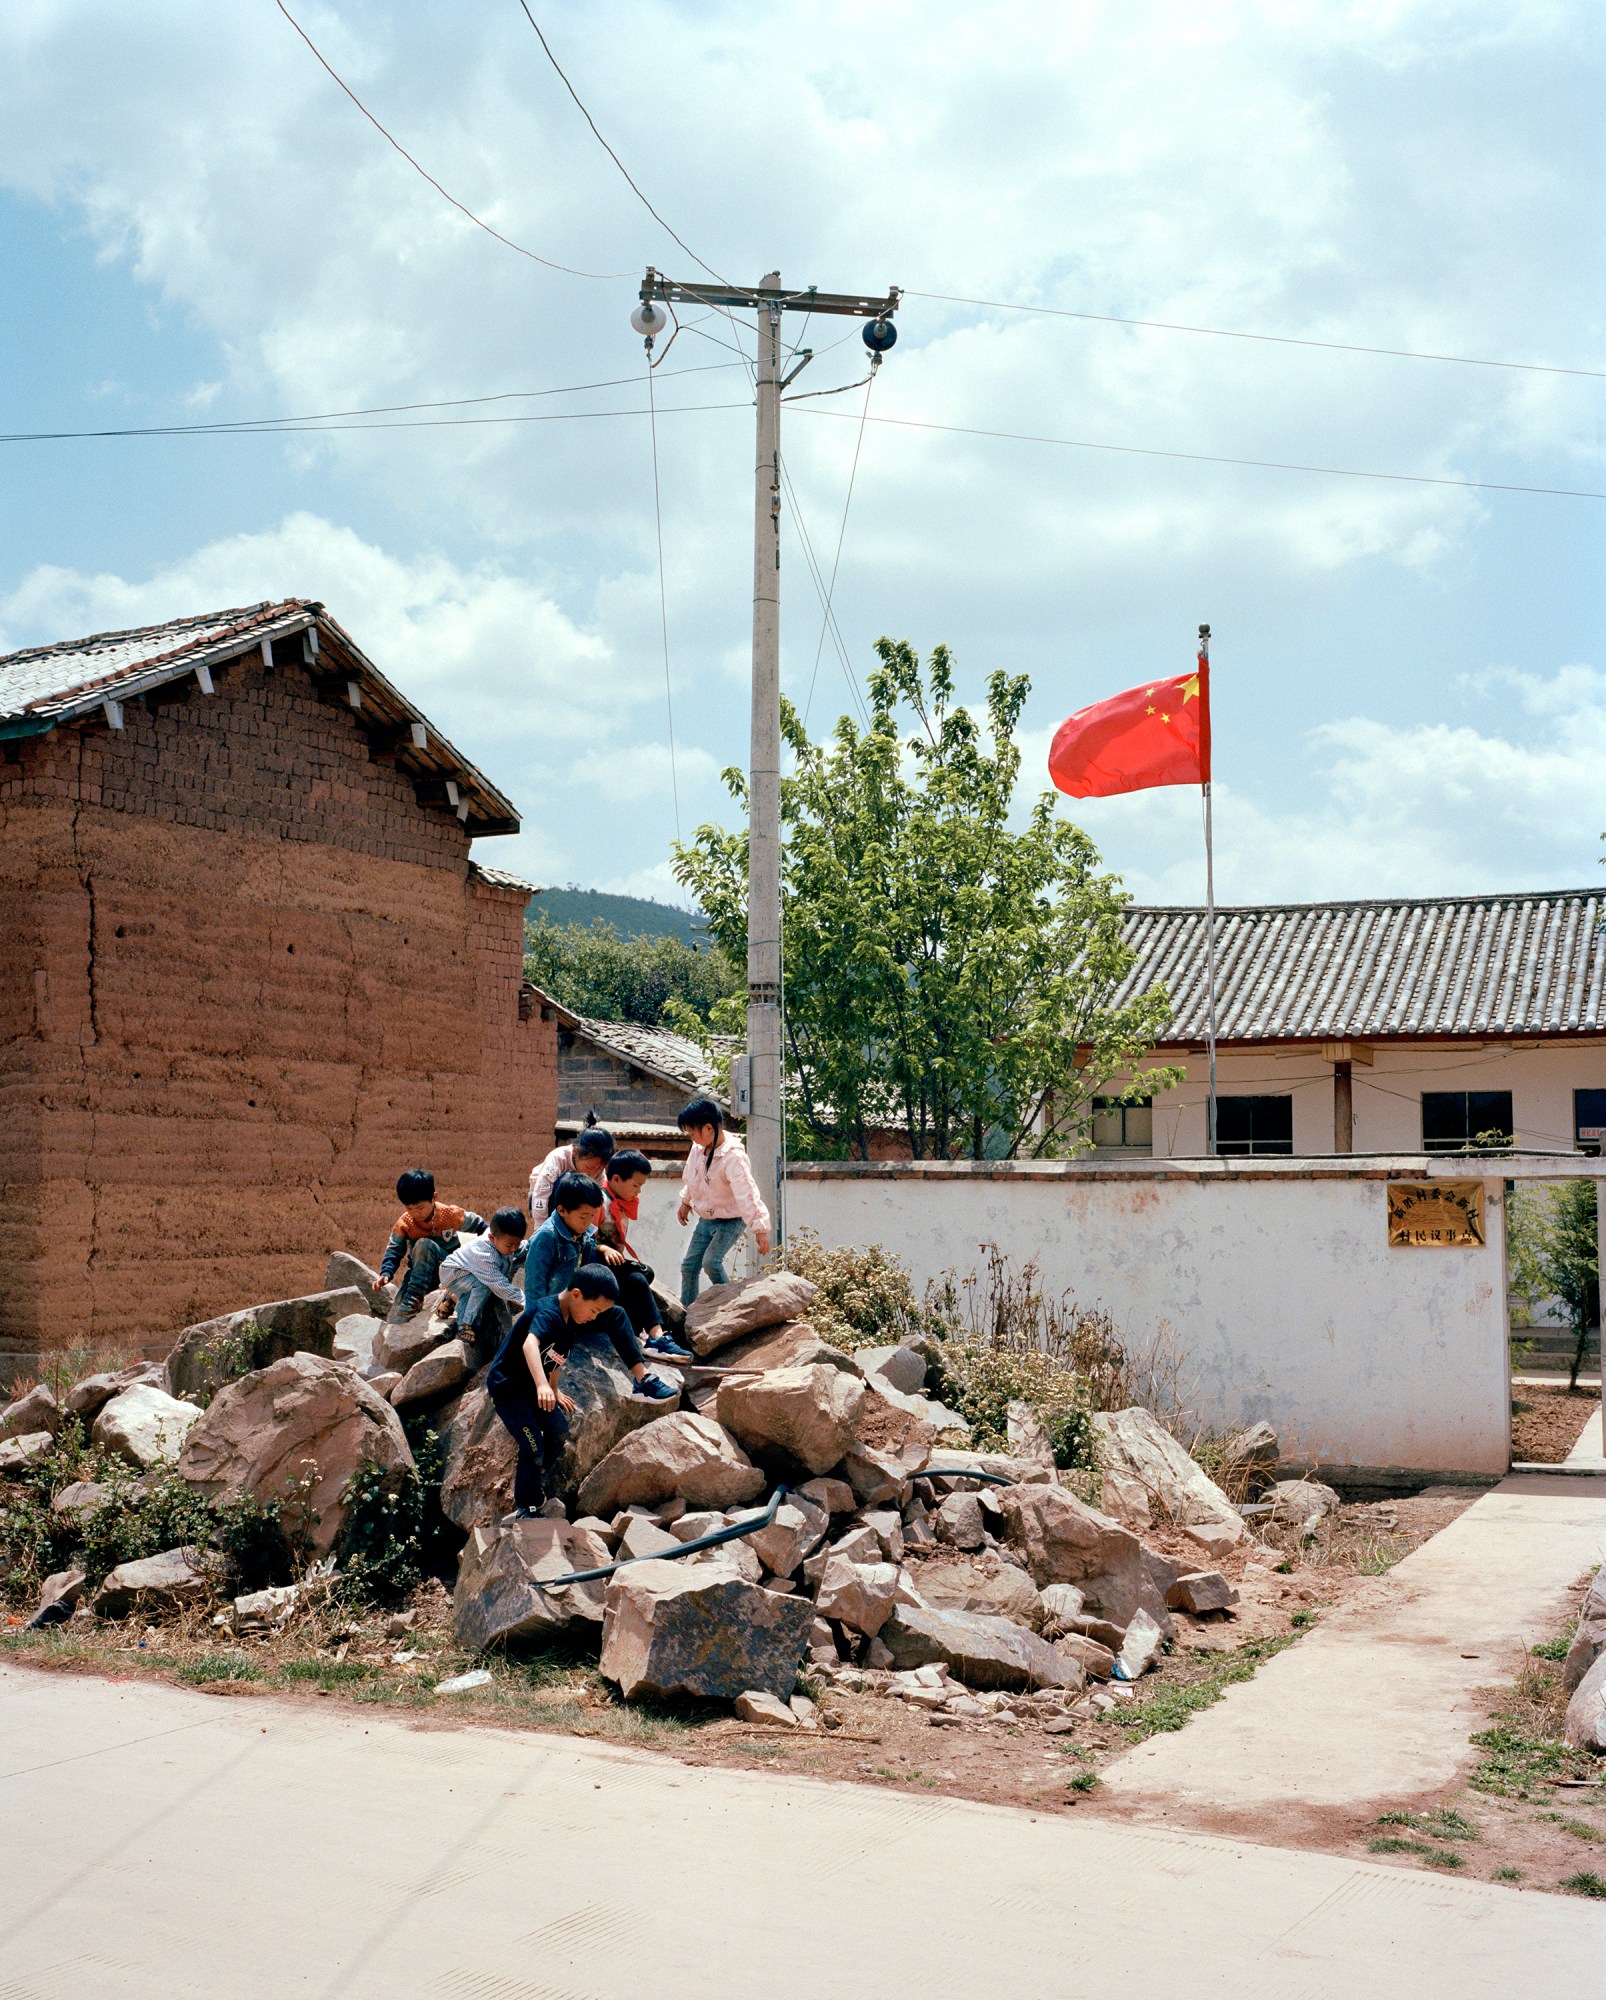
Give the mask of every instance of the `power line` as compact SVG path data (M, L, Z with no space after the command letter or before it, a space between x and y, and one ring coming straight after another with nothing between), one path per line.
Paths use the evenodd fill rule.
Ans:
M97 439L131 436L198 435L257 430L266 434L283 427L332 423L338 419L479 406L500 401L558 396L614 387L635 387L638 378L628 377L540 390L498 392L481 396L427 401L391 406L375 406L283 417L222 419L207 423L58 432L0 433L0 443ZM697 365L668 372L670 377L723 370L740 365L736 362Z
M801 505L784 456L778 463L783 485L788 498L805 558L805 562L825 619L829 625L834 648L851 698L862 722L868 727L869 715L860 689L853 675L846 647L827 592L822 569L816 556Z
M810 713L827 627L831 621L834 593L864 435L866 418L876 372L874 366L865 383L865 397L856 438L843 512L817 647L803 717L805 728Z
M728 282L694 251L660 214L631 175L614 149L601 133L594 119L557 60L539 24L531 12L526 0L519 0L522 11L536 34L549 61L596 138L638 199L657 223L696 264L723 285Z
M923 420L881 416L866 419L879 424L958 435L1059 446L1108 453L1182 461L1437 486L1542 496L1606 500L1606 492L1583 489L1561 489L1499 482L1236 457L1011 432ZM821 409L799 414L853 421L852 413Z
M328 61L282 0L275 0L275 4L326 72L358 110L407 163L449 203L476 226L515 252L550 269L584 278L612 281L633 276L632 272L598 273L577 269L540 255L504 235L451 194L393 135L367 107Z
M480 417L406 418L393 422L286 423L271 429L252 424L224 425L200 431L166 430L156 427L99 433L64 434L69 438L136 438L174 436L245 436L258 438L302 434L318 436L340 432L540 424L643 416L653 414L646 407L626 409L514 414ZM751 400L705 405L669 405L659 415L702 413L752 409ZM8 438L0 435L0 443L42 441L28 437Z
M954 295L927 293L909 289L904 296L1008 311L1187 334L1376 356L1606 380L1606 370L1390 348L1338 341L1174 323Z
M671 766L672 792L676 841L680 843L681 831L678 796L678 777L674 737L666 588L656 423L654 372L649 359L647 374L660 603L668 736Z

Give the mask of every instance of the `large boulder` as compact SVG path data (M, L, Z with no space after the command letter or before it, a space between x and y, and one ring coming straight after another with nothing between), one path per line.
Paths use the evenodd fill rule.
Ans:
M363 1295L368 1311L383 1319L388 1313L391 1301L382 1291L378 1273L358 1258L348 1253L336 1251L330 1255L326 1268L324 1286L325 1291L356 1289Z
M900 1394L913 1396L923 1393L928 1365L918 1349L900 1344L857 1350L853 1357L867 1381Z
M79 1417L85 1424L91 1424L105 1404L124 1390L144 1383L166 1388L165 1364L158 1362L142 1362L119 1371L98 1373L82 1379L68 1391L64 1401L66 1415Z
M600 1668L628 1700L638 1695L681 1694L732 1700L750 1689L790 1698L815 1617L813 1604L802 1594L784 1594L748 1582L725 1562L645 1561L621 1570L607 1585Z
M1093 1421L1100 1438L1100 1459L1104 1474L1104 1511L1134 1529L1168 1521L1181 1526L1208 1525L1228 1531L1239 1541L1248 1533L1242 1518L1224 1494L1183 1447L1145 1408L1131 1407L1120 1411L1095 1413Z
M1043 1619L1042 1599L1025 1571L994 1556L955 1562L930 1560L919 1565L919 1590L928 1605L935 1609L963 1611L1006 1619L1036 1629Z
M788 1367L818 1365L833 1366L853 1376L861 1373L854 1358L821 1340L806 1321L787 1321L740 1338L721 1349L718 1368L738 1368L759 1372Z
M305 1351L328 1357L332 1352L337 1322L344 1316L369 1310L365 1296L352 1286L297 1298L265 1303L190 1326L180 1333L166 1360L166 1385L171 1394L209 1399L219 1388L294 1352Z
M40 1383L22 1397L0 1410L0 1440L45 1431L53 1435L59 1432L65 1414L48 1385Z
M17 1476L50 1452L55 1442L53 1434L47 1431L40 1431L0 1441L0 1477Z
M1338 1512L1342 1504L1340 1495L1331 1487L1319 1481L1305 1479L1278 1481L1270 1490L1271 1522L1312 1533L1320 1523Z
M1574 1691L1606 1648L1606 1568L1596 1574L1581 1606L1578 1623L1563 1666L1563 1683L1568 1692Z
M902 1507L910 1496L913 1479L920 1476L930 1456L929 1448L921 1442L910 1442L895 1450L878 1448L857 1441L844 1456L838 1475L848 1483L860 1508L874 1508L890 1503Z
M708 1287L686 1311L685 1340L698 1356L708 1356L745 1335L803 1316L819 1294L816 1285L795 1273L780 1270L728 1285Z
M1039 1588L1058 1582L1079 1585L1089 1609L1124 1630L1139 1607L1148 1611L1168 1634L1174 1625L1145 1563L1142 1545L1131 1531L1060 1486L1025 1485L1001 1489L998 1498L1014 1542Z
M389 1400L396 1409L414 1408L441 1401L463 1386L472 1372L467 1348L461 1339L452 1339L444 1342L416 1362L399 1384L392 1389Z
M957 1490L957 1485L967 1475L987 1474L1019 1484L1056 1484L1057 1475L1052 1464L993 1452L977 1451L940 1445L930 1454L935 1462L928 1476L935 1481L945 1474L954 1475L956 1486L939 1487L939 1491ZM972 1484L991 1484L973 1479Z
M424 1311L399 1321L386 1321L371 1347L372 1365L377 1370L398 1372L404 1376L418 1362L440 1345L453 1332L455 1321L437 1318L432 1311Z
M196 1561L195 1551L179 1548L117 1566L106 1577L93 1599L93 1611L102 1618L121 1618L136 1610L153 1613L168 1612L205 1601L211 1594L211 1583Z
M774 1520L766 1527L752 1533L746 1540L766 1569L776 1576L790 1577L823 1539L829 1526L829 1514L799 1493L792 1493L777 1507Z
M40 1630L68 1620L80 1601L86 1581L86 1573L79 1568L50 1574L44 1581L35 1610L25 1622L23 1630Z
M823 1475L840 1462L854 1442L856 1425L865 1402L866 1388L861 1379L826 1365L778 1369L756 1376L733 1376L721 1383L716 1407L720 1422L751 1452L802 1467L808 1475Z
M345 1522L344 1488L362 1463L374 1464L396 1490L413 1470L412 1455L397 1413L348 1367L312 1353L296 1352L223 1388L190 1431L178 1461L179 1476L212 1496L245 1492L260 1500L287 1502L297 1517L307 1512L309 1538L320 1556L334 1545Z
M895 1604L900 1572L895 1565L881 1562L854 1562L833 1551L826 1560L814 1607L818 1615L870 1637L877 1636Z
M719 1421L686 1411L659 1417L625 1437L591 1470L578 1489L578 1504L585 1513L606 1517L634 1504L653 1506L678 1497L694 1508L725 1508L751 1501L764 1489L764 1476Z
M603 1582L547 1587L549 1579L607 1565L612 1558L606 1542L592 1530L551 1519L508 1519L495 1525L475 1527L461 1553L453 1601L454 1635L464 1650L477 1654L499 1641L552 1635L576 1621L600 1623L603 1616Z
M677 1400L654 1402L634 1395L632 1378L605 1336L583 1336L574 1342L558 1373L557 1383L577 1405L569 1415L567 1442L553 1473L550 1489L568 1499L574 1495L593 1468L627 1435L680 1408Z
M106 1403L92 1426L92 1442L118 1453L143 1469L179 1456L190 1432L203 1414L193 1402L182 1401L153 1384L144 1383L125 1390Z
M1606 1652L1595 1660L1574 1691L1566 1709L1564 1731L1567 1742L1598 1754L1606 1753Z
M483 1383L475 1383L454 1403L437 1412L433 1421L445 1460L439 1501L444 1515L456 1526L464 1530L494 1524L511 1512L516 1451L512 1435L500 1420Z
M1034 1633L1006 1619L959 1611L926 1609L897 1604L877 1635L899 1670L929 1665L946 1665L969 1688L1080 1688L1085 1678L1079 1663L1060 1655Z
M370 1313L347 1313L336 1324L331 1353L333 1358L354 1367L358 1373L370 1378L380 1370L376 1350L385 1333L385 1320Z

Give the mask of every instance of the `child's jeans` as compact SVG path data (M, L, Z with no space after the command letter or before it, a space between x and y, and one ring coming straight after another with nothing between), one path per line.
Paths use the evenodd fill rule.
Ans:
M513 1493L514 1506L520 1508L538 1509L546 1499L545 1468L555 1462L562 1449L569 1426L562 1410L542 1411L537 1403L522 1396L508 1395L495 1400L497 1415L514 1438L517 1456Z
M488 1363L511 1325L511 1312L506 1303L495 1296L483 1282L468 1273L459 1273L448 1288L456 1304L456 1335L468 1345L472 1364L477 1367Z
M681 1298L684 1305L690 1306L697 1297L702 1273L706 1272L712 1284L728 1283L724 1262L725 1256L745 1231L745 1222L739 1218L699 1218L693 1230L686 1254L681 1265Z
M430 1293L438 1288L438 1277L440 1266L445 1256L458 1247L461 1238L454 1232L442 1237L431 1237L418 1240L410 1248L405 1275L399 1288L397 1305L415 1312Z

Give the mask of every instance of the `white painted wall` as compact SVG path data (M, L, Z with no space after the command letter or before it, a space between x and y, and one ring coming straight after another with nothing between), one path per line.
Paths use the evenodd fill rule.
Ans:
M898 1251L921 1285L947 1271L980 1269L983 1243L996 1243L1017 1262L1038 1259L1047 1284L1110 1310L1125 1337L1141 1347L1164 1321L1174 1326L1189 1359L1190 1397L1207 1421L1222 1428L1262 1418L1276 1426L1287 1456L1334 1466L1497 1474L1509 1463L1509 1390L1501 1181L1489 1183L1489 1241L1482 1249L1391 1249L1387 1244L1384 1165L1354 1169L1312 1160L1159 1166L1080 1164L812 1166L796 1169L788 1184L788 1227L814 1227L827 1242L882 1243ZM1395 1178L1424 1177L1425 1162L1393 1162Z
M1606 1040L1522 1044L1506 1041L1403 1045L1374 1044L1374 1065L1353 1064L1354 1153L1411 1153L1420 1148L1422 1091L1511 1090L1517 1148L1541 1152L1571 1151L1574 1143L1573 1090L1606 1087ZM1221 1051L1218 1055L1218 1090L1235 1094L1290 1094L1293 1099L1293 1141L1296 1156L1314 1157L1333 1153L1333 1068L1317 1045ZM1199 1158L1205 1156L1207 1071L1202 1054L1184 1058L1162 1050L1165 1062L1187 1061L1187 1081L1155 1100L1154 1157Z

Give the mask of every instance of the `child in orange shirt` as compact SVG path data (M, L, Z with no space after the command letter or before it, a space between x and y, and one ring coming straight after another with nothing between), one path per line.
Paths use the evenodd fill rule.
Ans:
M471 1210L435 1200L435 1178L429 1170L416 1168L401 1173L395 1190L404 1207L390 1234L380 1268L381 1288L405 1314L415 1313L431 1291L437 1289L441 1261L459 1245L459 1232L483 1234L486 1220ZM408 1271L399 1286L393 1286L392 1279L405 1260Z

